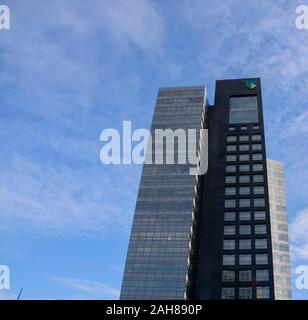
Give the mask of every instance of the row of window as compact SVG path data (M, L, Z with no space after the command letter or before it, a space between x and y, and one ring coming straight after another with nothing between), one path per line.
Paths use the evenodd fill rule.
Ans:
M237 146L238 145L229 144L231 145L227 145L227 152L245 151L249 151L250 149L250 145L248 144L241 144ZM251 150L254 151L261 151L262 149L262 144L258 143L254 143L256 144L251 144Z
M249 223L249 225L240 225L239 228L239 235L251 235L252 231L252 227ZM265 224L261 224L259 225L255 225L254 228L254 234L258 235L267 233L267 229ZM234 225L228 225L224 226L224 235L236 235L236 226Z
M241 195L249 195L251 194L251 190L250 187L246 187L239 187L238 189L235 187L229 187L225 188L225 195L228 196L233 196L238 194ZM265 188L264 190L264 186L254 186L252 189L252 193L253 195L257 195L264 194Z
M243 142L249 142L250 138L250 136L248 135L241 135L238 137L235 135L230 135L228 136L227 137L227 142L238 142L236 141ZM251 134L251 139L253 142L256 141L261 141L261 135L259 134L253 134L252 136Z
M242 208L250 207L252 202L250 198L242 198L244 199L239 199L238 204L239 207ZM257 198L253 199L253 206L256 207L264 207L265 205L265 199L263 198ZM225 202L225 208L236 208L236 204L237 200L235 199L226 199Z
M243 239L235 240L233 239L223 240L223 249L226 250L235 250L237 246L239 250L250 250L252 247L253 240L251 239ZM255 249L267 249L267 239L254 239Z
M239 212L238 217L240 221L250 221L251 219L251 212L247 211L242 211L244 212ZM265 220L266 219L266 215L265 211L255 211L253 215L255 221ZM236 221L236 212L225 212L224 215L224 221Z
M242 153L244 154L239 154L238 159L240 161L250 161L250 154ZM232 162L237 161L237 155L235 154L230 154L226 155L226 161L228 162ZM263 156L262 153L256 153L252 154L252 160L255 161L259 161L263 160Z
M238 281L243 282L252 282L253 280L253 274L252 270L240 270L238 273ZM236 276L237 272L233 270L225 270L223 271L222 272L222 281L225 282L235 282L236 280ZM269 270L256 270L255 273L255 280L258 281L269 281Z
M269 299L270 297L270 290L268 286L260 286L256 287L256 298L259 299ZM238 298L241 299L252 299L252 294L253 292L252 287L241 287L243 288L239 288ZM235 299L235 288L231 287L226 287L228 288L222 288L221 297L223 299Z
M233 175L227 175L225 178L225 183L228 184L233 184L237 183L237 176ZM249 175L239 175L238 178L238 182L241 183L250 183L251 181L251 176ZM259 174L257 175L253 175L252 178L253 183L263 183L264 181L264 176L263 174Z
M256 255L248 254L239 254L238 257L238 265L242 266L247 265L252 265L253 261L252 263L253 256L255 256L255 264L258 265L267 265L268 263L268 254L254 254ZM238 255L232 254L227 254L223 255L223 266L232 266L236 265L236 256Z
M248 128L248 126L246 125L241 125L240 128L242 130L247 130ZM229 126L228 129L230 131L235 131L236 129L236 127L234 126ZM252 128L254 130L258 130L260 129L259 125L253 125Z
M229 173L234 173L238 171L239 172L246 172L250 171L250 164L242 164L240 165L227 165L226 168L226 172ZM263 164L252 164L252 170L253 172L258 171L263 171Z

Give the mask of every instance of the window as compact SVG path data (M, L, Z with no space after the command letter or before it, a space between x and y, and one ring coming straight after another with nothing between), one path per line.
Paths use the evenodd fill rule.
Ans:
M249 154L240 154L239 159L241 161L249 161L250 157L249 158Z
M256 281L269 281L269 271L267 270L256 270Z
M252 160L255 161L259 161L263 160L263 155L261 153L257 153L252 155Z
M247 250L251 249L251 239L240 239L239 242L239 249L243 250Z
M236 166L234 165L227 165L226 168L226 172L230 173L231 172L236 172Z
M239 265L251 265L251 255L249 254L240 254L239 257Z
M240 187L239 190L239 194L242 195L249 195L250 193L250 187Z
M255 225L255 234L266 234L267 230L266 229L266 225Z
M253 171L263 171L263 164L253 164Z
M255 248L258 249L267 249L267 239L256 239L255 242Z
M253 125L253 130L259 130L259 125Z
M262 145L260 144L252 144L252 150L255 151L261 151L262 149Z
M239 137L239 141L242 142L248 142L249 140L249 136L247 135L240 135Z
M249 151L249 145L247 144L243 144L239 146L239 150L242 151Z
M262 182L263 184L264 180L264 176L262 175L254 175L253 178L253 182L256 183L261 183Z
M252 281L252 271L250 270L241 270L243 271L239 271L239 281L244 282L248 282Z
M240 199L239 202L239 207L243 208L244 207L250 207L251 203L250 199Z
M270 292L269 287L256 287L257 300L258 299L269 299L270 297Z
M264 207L265 205L265 199L263 198L255 198L254 201L254 206L257 207Z
M232 152L236 151L236 145L227 145L227 152Z
M265 211L256 211L254 214L254 218L256 221L260 220L264 220L266 219L266 215Z
M237 161L236 160L236 155L227 155L226 157L226 161L229 162Z
M223 299L235 299L235 288L228 287L226 288L222 288L221 297Z
M235 131L235 127L229 127L228 130L231 131Z
M264 186L256 186L253 188L253 192L255 195L264 194Z
M227 199L229 200L225 200L225 208L235 208L236 206L236 200L234 199Z
M231 282L235 281L235 271L224 270L223 272L222 270L222 281L225 282Z
M256 263L257 265L264 264L268 264L268 255L266 254L256 254Z
M252 299L252 287L240 287L239 290L239 299Z
M235 212L225 212L224 215L224 221L235 221L236 217L236 216Z
M261 135L259 134L253 134L252 137L252 141L261 141Z
M239 171L242 172L249 171L250 170L250 166L247 164L243 164L245 165L240 165L239 167Z
M226 176L225 181L225 182L229 184L232 183L236 183L236 176Z
M235 265L235 255L223 255L223 265Z
M236 188L234 187L227 187L229 188L225 188L225 195L236 195Z
M241 130L247 130L248 129L247 126L241 126Z
M224 240L223 245L223 249L226 250L235 250L235 240Z
M235 235L235 226L224 226L224 235Z
M251 226L249 225L240 225L239 230L240 235L250 235L251 233Z
M242 221L249 221L251 220L251 216L250 212L240 212L239 215L239 220Z
M239 182L242 183L249 183L250 181L250 176L248 175L240 175L239 178Z
M229 122L230 124L241 123L245 123L258 122L258 109L257 96L243 96L241 97L234 97L230 98L230 105Z
M227 142L235 142L238 140L236 138L238 137L235 136L227 136Z

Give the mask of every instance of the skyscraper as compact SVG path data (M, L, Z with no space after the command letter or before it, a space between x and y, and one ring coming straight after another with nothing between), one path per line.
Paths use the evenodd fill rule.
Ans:
M260 79L217 80L214 106L208 106L205 87L164 88L159 90L151 131L152 134L157 129L198 129L207 128L208 170L202 175L189 175L189 164L144 164L138 196L122 286L121 299L287 299L291 297L287 219L284 190L283 171L281 165L266 158L262 101ZM146 152L152 154L165 151L165 141L156 150L151 143ZM198 156L205 146L197 139ZM178 160L182 156L178 150Z
M271 230L272 237L273 259L275 299L280 300L291 299L290 260L288 238L288 226L286 205L285 192L284 167L283 163L268 159L267 162L268 176L269 192L270 208Z
M183 299L186 288L187 265L190 254L190 233L193 222L192 212L194 208L193 199L198 191L195 187L197 183L196 176L189 174L190 165L184 164L145 164L143 170L139 189L124 275L121 293L121 299ZM159 90L151 129L152 137L156 129L171 129L175 131L181 129L187 130L192 128L199 129L204 125L204 112L207 104L205 86L199 87L171 88ZM147 154L153 153L153 159L158 151L152 146L148 146ZM166 141L158 147L165 148ZM167 132L167 138L171 138Z

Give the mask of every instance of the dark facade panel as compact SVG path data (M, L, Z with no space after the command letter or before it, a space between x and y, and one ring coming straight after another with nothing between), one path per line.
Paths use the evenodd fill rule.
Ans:
M204 178L203 201L199 239L199 255L196 279L195 299L220 299L261 298L262 290L267 298L274 299L272 251L266 161L266 155L260 79L239 79L216 81L215 107L208 110L207 125L209 132L209 166L208 175ZM268 281L256 282L256 272L263 269L268 270L269 275ZM267 249L256 249L256 239L264 239L267 244ZM254 213L265 211L265 220L257 222L254 218ZM243 114L233 115L231 109L239 104ZM263 176L264 183L253 182L256 175ZM239 281L246 274L251 274L251 281ZM224 275L234 276L234 281L223 279ZM258 228L263 229L265 225L266 233L259 234ZM257 101L257 115L254 109L253 101ZM255 85L251 90L248 85L252 80ZM242 105L239 99L243 99L248 106ZM225 221L225 214L229 217L231 221ZM263 194L253 194L262 191L264 189ZM262 264L262 259L266 260L267 256L267 262ZM262 160L252 160L257 158Z

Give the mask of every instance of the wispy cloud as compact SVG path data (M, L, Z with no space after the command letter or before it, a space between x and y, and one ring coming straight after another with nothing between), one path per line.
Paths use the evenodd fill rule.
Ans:
M104 232L112 226L113 232L129 229L129 216L113 202L119 197L134 200L134 194L130 192L117 191L120 193L110 200L109 195L119 188L109 175L97 177L95 170L88 169L75 171L65 165L55 167L43 163L39 164L23 157L15 156L7 171L2 173L0 180L0 207L2 223L0 227L1 231L24 231L31 227L33 232L47 233L52 232L61 233L65 236L74 234L94 236Z
M298 115L290 119L289 123L288 124L288 129L287 133L293 136L296 135L304 134L308 132L308 110L305 110Z
M118 107L132 100L128 97L138 84L138 75L122 77L115 75L118 69L111 56L121 54L123 47L118 51L100 45L100 39L108 35L111 40L116 32L123 42L130 42L135 47L149 52L160 46L162 38L163 22L152 3L148 1L136 1L130 4L125 1L93 1L90 6L82 2L70 1L38 2L30 0L26 3L12 2L11 10L14 15L14 21L10 33L1 38L1 58L0 84L7 89L0 92L1 104L0 142L3 146L0 151L0 198L1 232L26 231L29 227L33 232L87 235L103 234L111 230L115 233L117 229L128 231L135 198L136 186L129 177L138 175L138 170L132 169L104 167L99 162L99 134L102 129L121 123L125 113ZM28 11L35 6L37 14ZM120 205L123 201L127 204L125 209ZM127 185L127 190L120 187ZM107 60L101 59L102 54ZM92 37L94 41L87 41Z
M102 9L103 13L103 18L109 30L112 34L115 40L121 41L126 40L144 50L150 50L157 53L161 48L164 35L164 23L161 15L159 14L152 1L146 0L127 1L123 0L108 1L103 1Z
M75 290L78 297L78 292L79 293L83 293L85 294L84 298L87 299L95 298L96 299L118 299L120 294L119 290L111 287L100 282L96 281L81 279L62 277L51 276L49 279L63 286Z

